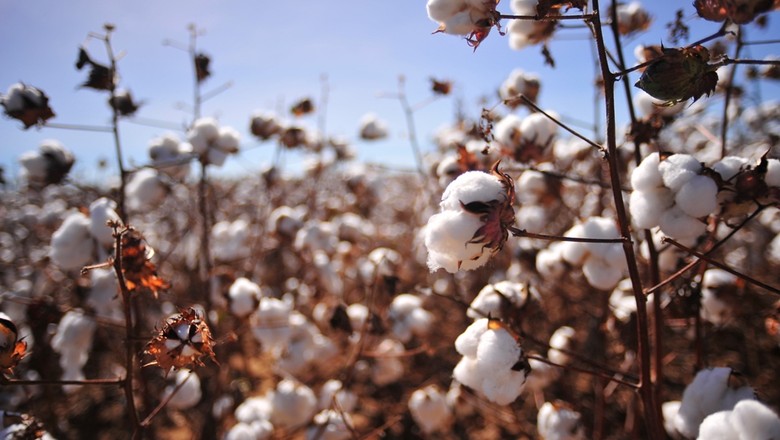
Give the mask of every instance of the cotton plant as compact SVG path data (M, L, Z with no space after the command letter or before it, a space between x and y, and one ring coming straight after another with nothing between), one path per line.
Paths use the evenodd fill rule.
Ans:
M148 154L151 160L151 166L174 179L180 181L184 180L187 176L190 168L189 161L193 156L192 147L189 143L183 142L174 133L166 133L149 141L148 146Z
M42 141L37 151L26 152L19 157L19 162L22 167L20 175L27 183L29 187L41 188L49 185L61 183L65 178L75 162L75 158L72 153L63 146L59 141L52 139L47 139Z
M689 439L698 437L701 424L707 416L722 411L732 410L738 402L745 400L755 400L755 391L747 385L736 387L732 385L732 369L725 367L716 367L699 371L691 383L686 386L679 406L672 404L664 405L666 409L664 416L670 418L668 431L672 431L673 435L678 435Z
M444 434L448 432L453 419L453 413L447 401L446 396L436 385L430 385L415 390L408 399L408 407L414 421L425 435L431 435L438 432Z
M430 331L433 320L433 315L422 306L422 299L418 296L411 294L400 294L395 297L388 308L388 317L391 324L391 330L394 336L400 341L405 343L411 340L413 336L420 337L426 336Z
M735 440L768 439L780 438L780 418L774 411L764 404L756 400L741 400L730 410L721 411L711 414L705 418L699 428L699 439L705 440L710 439Z
M455 341L455 349L463 356L453 370L454 379L473 390L482 397L499 405L508 405L517 399L523 390L527 377L530 372L524 353L515 336L503 327L498 321L486 318L482 318L473 322Z
M506 311L522 309L530 298L529 285L508 280L503 280L498 282L489 284L483 287L472 301L467 312L467 316L477 319L488 317L503 319Z
M514 188L512 180L508 175L498 171L498 162L490 172L472 171L460 175L444 191L440 204L441 211L430 218L425 230L425 245L428 250L427 265L432 272L442 268L451 273L461 270L472 270L484 265L497 252L502 248L508 236L508 230L514 222L514 211L512 207L514 200Z
M204 117L195 121L187 134L188 141L192 147L192 151L199 157L202 163L214 165L219 167L223 165L228 155L237 153L240 148L240 134L234 129L230 127L220 127L218 123L214 118Z
M565 402L557 401L555 402L545 402L539 410L537 416L537 428L540 438L544 440L586 440L585 430L581 420L581 414L573 409L571 405Z
M58 324L56 332L51 341L51 348L60 355L59 364L63 371L62 380L85 380L83 368L88 359L97 325L94 319L88 316L81 309L74 309L65 313ZM67 392L72 392L79 388L79 385L66 385L62 388Z

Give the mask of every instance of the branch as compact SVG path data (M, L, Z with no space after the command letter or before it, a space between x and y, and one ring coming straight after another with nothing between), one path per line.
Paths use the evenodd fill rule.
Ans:
M556 236L526 232L528 231L511 226L506 229L516 237L524 237L528 238L555 241L583 242L586 243L624 243L631 240L630 239L624 238L596 238L578 237Z

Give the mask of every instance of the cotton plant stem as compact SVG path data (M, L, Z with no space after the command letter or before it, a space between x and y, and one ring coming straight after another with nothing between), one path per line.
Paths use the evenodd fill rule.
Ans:
M734 86L733 84L736 77L737 66L735 65L730 70L726 86L724 103L722 113L720 140L721 147L720 152L720 157L722 158L726 156L728 149L727 143L728 139L729 109L731 103L734 90ZM734 58L738 58L742 49L742 40L743 32L741 27L738 27L736 42L734 53Z
M103 39L110 63L110 69L109 73L111 76L109 84L110 99L112 114L112 119L111 130L113 137L119 173L120 181L119 193L117 199L117 214L125 225L128 220L125 205L125 198L126 184L128 174L125 168L122 153L121 143L119 131L119 112L115 104L116 100L116 86L115 79L117 70L116 61L111 43L111 35L112 27L106 25L106 34Z
M605 379L633 389L638 389L641 385L624 380L618 377L618 375L614 375L602 372L578 367L571 365L563 365L553 362L542 356L532 355L528 355L527 358L536 360L562 369L574 371Z
M624 240L623 247L629 274L637 307L637 326L638 356L640 363L640 393L643 403L644 417L646 423L648 438L661 440L665 438L661 420L658 414L653 383L651 379L651 367L648 319L646 307L646 299L642 290L642 285L629 229L630 223L625 208L621 187L617 149L614 86L615 76L609 69L599 12L599 0L593 0L594 15L592 19L593 29L597 44L602 76L604 83L604 88L606 108L606 120L607 160L609 165L613 196L621 236Z
M511 226L506 229L514 236L552 241L566 241L571 242L594 243L624 243L628 240L625 238L596 238L580 237L558 236L548 235L529 232L525 230Z

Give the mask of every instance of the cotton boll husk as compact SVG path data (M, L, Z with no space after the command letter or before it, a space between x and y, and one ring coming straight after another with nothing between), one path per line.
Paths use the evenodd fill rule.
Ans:
M452 419L452 412L447 403L445 396L436 385L430 385L416 390L409 397L408 406L413 419L425 434L430 434L436 432L446 432Z
M676 205L684 212L692 217L703 217L716 212L718 205L717 195L718 191L717 185L713 179L702 175L696 175L681 187L675 196Z
M104 247L109 247L114 244L113 229L107 225L109 221L121 223L120 219L116 212L116 202L106 198L99 198L90 204L89 208L91 225L91 235Z
M636 190L631 193L629 201L629 206L632 219L634 226L640 229L647 229L652 228L658 225L663 212L674 204L674 195L669 189L662 187L639 191Z
M621 279L623 275L623 270L618 266L611 265L601 258L591 256L585 260L582 269L583 273L591 286L602 290L610 290L614 288Z
M566 404L554 404L550 402L545 402L539 410L537 417L537 429L541 438L545 440L585 440L584 428L580 424L581 415L572 409Z
M272 404L268 397L264 396L259 397L252 397L248 398L237 407L234 412L236 419L240 422L249 424L256 421L270 420L273 409Z
M53 233L51 241L51 246L49 254L52 262L63 270L73 270L80 269L92 260L94 247L91 234L91 222L89 218L79 212L74 212L69 215L58 229Z
M688 215L678 207L675 206L663 212L659 220L659 226L664 233L676 239L686 239L698 237L706 231L706 225L697 219Z
M461 355L472 358L476 358L479 344L482 336L488 329L488 318L481 318L476 320L470 325L466 329L463 333L458 336L455 341L455 348Z
M160 398L163 400L169 397L178 386L178 391L171 397L166 406L168 408L183 410L194 407L201 400L201 386L199 377L196 373L185 369L180 369L175 376L175 385L168 385Z
M269 398L272 409L270 420L275 427L284 428L293 427L305 424L310 420L316 411L317 400L313 392L310 388L303 384L290 379L284 379L278 383L276 389L270 393Z
M336 408L340 408L343 412L352 412L355 408L358 401L356 395L350 391L343 388L343 384L340 380L330 379L321 388L318 407L323 410L331 407L335 400Z
M428 267L432 271L442 268L451 273L456 273L459 269L468 270L484 265L492 254L489 249L485 248L479 243L467 243L473 238L475 233L482 225L479 216L462 210L446 210L432 216L429 220L426 229L425 244L428 251Z
M663 179L659 169L660 157L658 153L652 153L643 159L637 167L631 172L631 184L634 191L638 190L643 191L651 190L663 186Z
M244 277L238 277L230 287L228 294L230 302L230 310L235 316L243 317L248 315L257 308L262 292L260 286Z
M306 440L347 440L352 438L352 432L349 427L353 426L351 418L347 413L334 410L324 410L314 416L313 421L314 426L309 427L306 432Z
M575 335L575 331L572 327L564 326L557 329L550 338L549 343L550 348L547 355L549 360L556 364L565 365L571 361L571 356L559 350L569 350L571 347L571 342Z
M658 168L661 174L664 186L669 188L676 192L679 191L682 186L689 181L699 173L702 167L700 162L693 156L686 154L674 154L659 163Z
M462 204L466 205L475 201L487 202L495 200L503 201L506 197L506 192L501 181L496 177L490 174L480 171L468 171L457 177L445 190L442 195L440 206L442 210L447 210L462 211Z

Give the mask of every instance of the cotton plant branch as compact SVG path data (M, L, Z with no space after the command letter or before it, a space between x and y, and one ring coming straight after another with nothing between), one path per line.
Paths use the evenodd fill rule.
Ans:
M630 238L595 238L581 237L559 236L540 234L530 232L511 226L506 229L514 236L552 241L563 241L589 243L625 243L626 241L630 241Z
M639 385L636 383L627 381L620 378L618 374L609 374L598 371L583 368L571 365L562 365L551 361L545 357L531 354L526 358L539 361L561 369L573 371L597 377L634 389L638 389Z
M720 145L720 157L722 158L726 156L728 149L727 145L728 137L729 114L729 110L734 90L734 81L736 77L737 66L736 65L729 70L725 91L725 97L723 105L721 122ZM736 37L736 43L734 51L734 58L738 59L743 47L742 43L743 35L743 30L741 26L737 28Z

